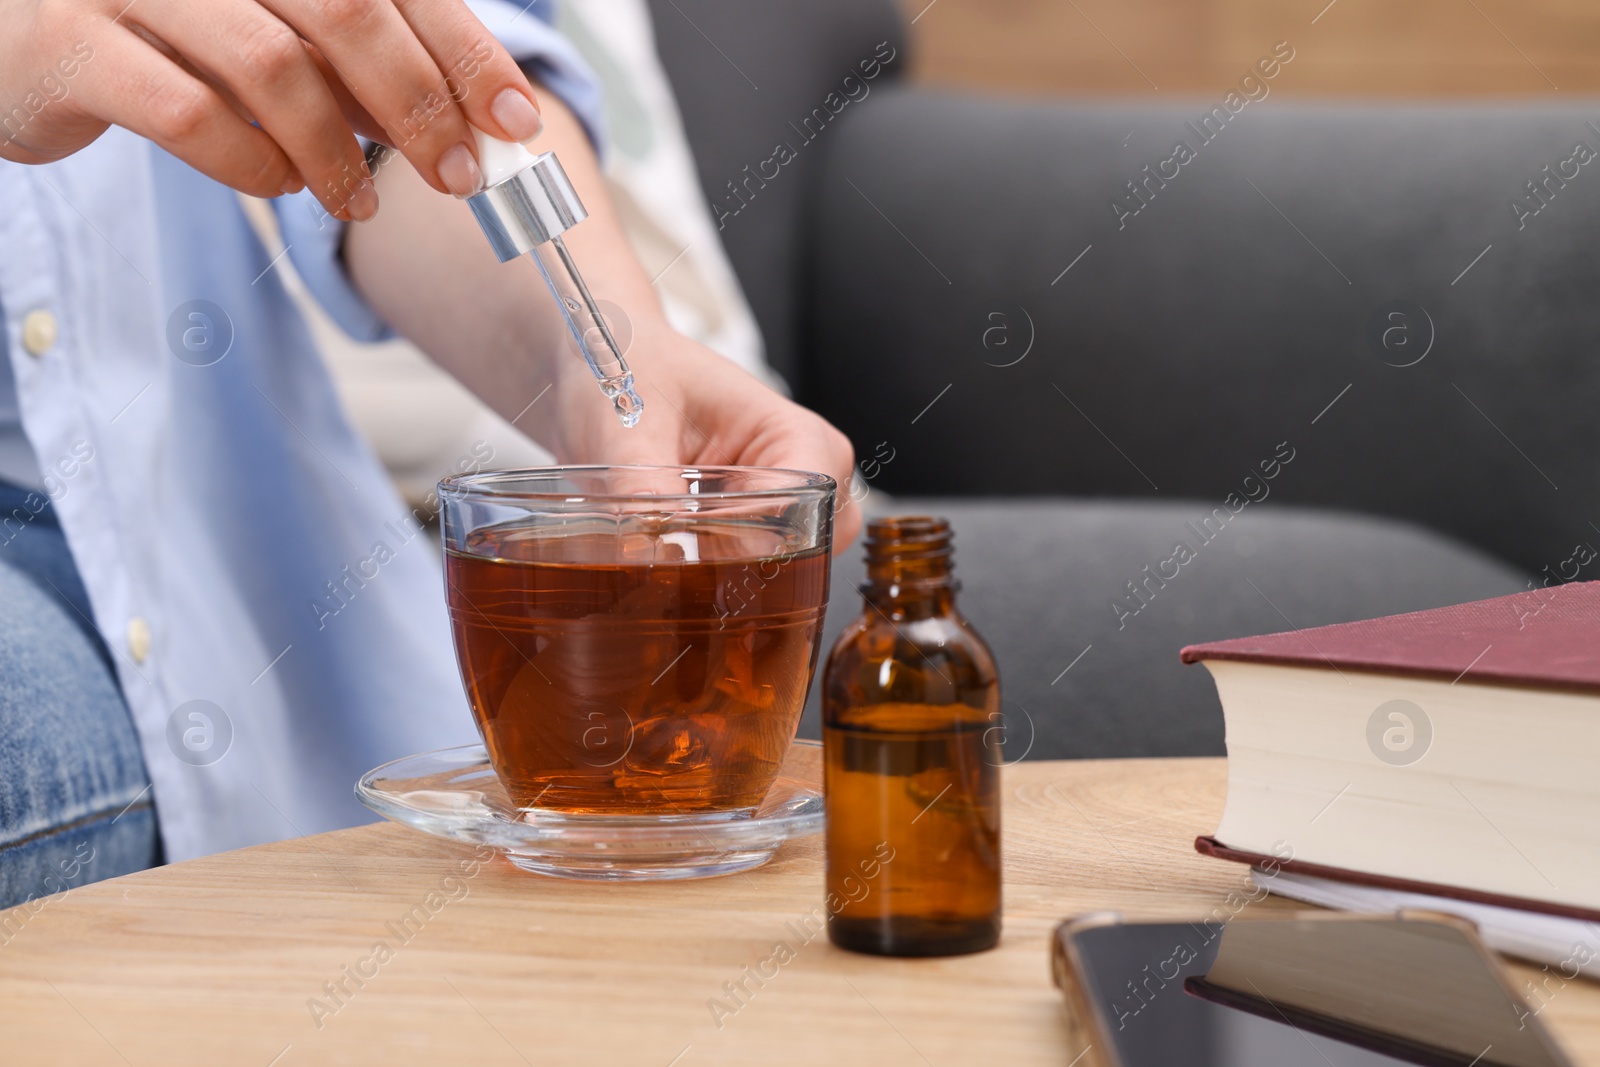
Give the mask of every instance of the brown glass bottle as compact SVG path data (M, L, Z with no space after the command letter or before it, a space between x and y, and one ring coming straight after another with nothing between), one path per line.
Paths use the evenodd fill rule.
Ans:
M1000 931L999 686L992 653L955 607L950 526L940 518L903 517L874 520L867 527L864 609L835 643L826 665L823 690L828 931L833 944L850 950L892 956L937 956L979 951L996 945Z

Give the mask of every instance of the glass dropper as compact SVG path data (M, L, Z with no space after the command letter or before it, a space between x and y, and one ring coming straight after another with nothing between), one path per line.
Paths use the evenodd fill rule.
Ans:
M611 329L583 280L570 253L561 237L557 236L528 253L554 296L580 351L596 378L602 392L610 399L623 424L630 427L638 423L643 404L634 387L633 376Z
M485 177L485 188L467 201L501 263L529 255L553 295L577 347L625 427L637 425L644 407L623 353L561 236L588 215L554 153L533 154L519 144L501 141L475 130L480 167Z

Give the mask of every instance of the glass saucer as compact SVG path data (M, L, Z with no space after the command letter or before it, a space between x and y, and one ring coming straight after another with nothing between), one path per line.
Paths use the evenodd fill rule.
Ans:
M423 753L387 763L365 774L355 786L360 801L382 816L436 836L495 847L520 869L551 876L597 880L663 880L705 877L745 871L768 861L782 842L820 832L824 823L823 797L814 784L820 777L820 743L796 740L777 780L754 815L719 813L655 816L570 814L519 810L512 804L493 771L483 745L469 745Z

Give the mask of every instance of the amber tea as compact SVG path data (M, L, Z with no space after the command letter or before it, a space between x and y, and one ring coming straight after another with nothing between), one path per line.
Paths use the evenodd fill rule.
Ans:
M786 551L783 530L754 519L668 527L632 516L589 522L520 520L475 530L446 552L447 592L456 648L470 704L498 776L518 806L581 813L682 814L755 809L771 785L796 730L816 657L830 574L827 545Z

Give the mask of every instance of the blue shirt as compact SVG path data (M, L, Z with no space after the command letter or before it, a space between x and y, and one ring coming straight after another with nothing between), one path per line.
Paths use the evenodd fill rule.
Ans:
M353 824L368 817L351 793L358 775L388 759L474 739L445 617L436 543L395 493L379 463L348 422L308 331L234 193L128 131L113 127L90 147L48 167L0 163L0 316L9 371L0 368L0 423L18 417L90 595L95 624L111 651L144 754L168 859L175 860ZM342 228L303 193L273 201L293 263L323 306L356 338L380 337L385 328L352 288L338 260ZM549 12L491 0L471 5L490 30L591 126L599 113L597 84L570 47L542 20Z

